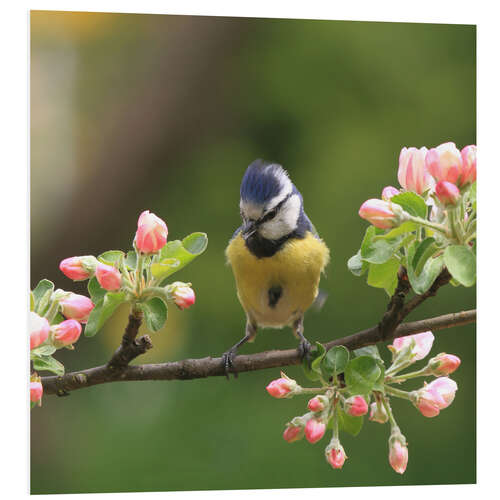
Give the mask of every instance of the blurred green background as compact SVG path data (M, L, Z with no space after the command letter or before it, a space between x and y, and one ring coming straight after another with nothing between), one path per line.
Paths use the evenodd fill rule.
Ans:
M378 323L388 298L348 272L345 261L356 252L367 223L356 214L363 200L379 196L384 185L397 185L397 162L401 146L433 146L452 139L459 147L476 142L475 26L49 12L31 12L31 286L44 276L55 281L57 287L84 293L84 284L68 281L57 268L61 258L131 247L139 213L148 208L168 222L170 240L198 231L209 233L207 253L174 277L192 282L198 297L195 306L184 312L171 308L167 327L152 338L156 347L139 361L154 362L219 355L244 335L244 321L230 269L225 265L224 249L239 221L239 184L246 166L258 156L283 164L304 196L306 210L332 252L333 260L321 285L330 295L322 311L306 315L305 334L311 340L328 341ZM313 446L303 440L289 445L281 436L286 421L305 412L306 399L274 400L263 388L280 373L277 369L242 374L236 381L219 378L190 381L114 383L77 391L64 398L47 396L31 416L31 493L60 493L474 483L476 479L475 390L475 326L466 326L438 332L432 353L449 352L461 356L462 366L453 377L460 386L454 404L435 419L426 419L402 399L394 401L397 419L409 443L409 466L404 476L397 475L387 463L388 426L367 422L358 438L341 437L349 458L342 471L333 471L322 455L328 438ZM120 339L128 315L125 307L95 338L78 340L75 351L57 352L69 371L106 363ZM473 308L476 290L448 286L411 315L410 320ZM243 347L242 353L297 346L289 330L260 332L255 343ZM287 374L305 384L299 367L286 369Z

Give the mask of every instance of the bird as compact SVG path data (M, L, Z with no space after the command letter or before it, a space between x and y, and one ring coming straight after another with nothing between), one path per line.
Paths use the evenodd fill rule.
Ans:
M320 237L304 210L303 197L291 180L287 172L280 164L258 159L247 167L241 182L239 206L242 224L234 233L225 251L226 258L233 271L238 297L246 316L245 336L221 356L227 379L231 370L236 377L233 362L239 348L244 344L255 340L258 328L276 328L291 327L295 336L299 339L298 351L301 358L308 358L312 346L304 335L304 314L317 298L323 299L322 294L318 295L320 278L330 260L329 248Z

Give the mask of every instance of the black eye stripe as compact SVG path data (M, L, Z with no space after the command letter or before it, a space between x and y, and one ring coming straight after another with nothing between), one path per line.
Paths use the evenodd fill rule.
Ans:
M291 196L294 193L290 193L281 201L269 212L259 219L258 223L260 224L272 219L283 205Z

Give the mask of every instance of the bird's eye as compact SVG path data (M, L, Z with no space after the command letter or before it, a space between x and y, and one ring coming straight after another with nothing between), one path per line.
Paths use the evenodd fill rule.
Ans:
M267 214L263 217L263 221L267 221L273 219L276 215L278 213L278 209L276 206L275 208L266 213Z

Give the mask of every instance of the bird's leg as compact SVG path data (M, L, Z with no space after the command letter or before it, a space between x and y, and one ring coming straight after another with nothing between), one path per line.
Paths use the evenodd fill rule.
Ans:
M304 359L309 360L309 354L311 350L311 345L309 341L305 338L303 334L304 330L303 320L303 316L302 316L296 320L293 325L293 329L294 333L300 340L299 344L298 349L299 354L302 360Z
M229 373L231 369L236 379L238 374L233 368L233 361L240 346L251 340L255 337L257 326L247 318L246 328L244 337L227 351L222 354L222 359L224 367L225 374L227 379L229 380Z

